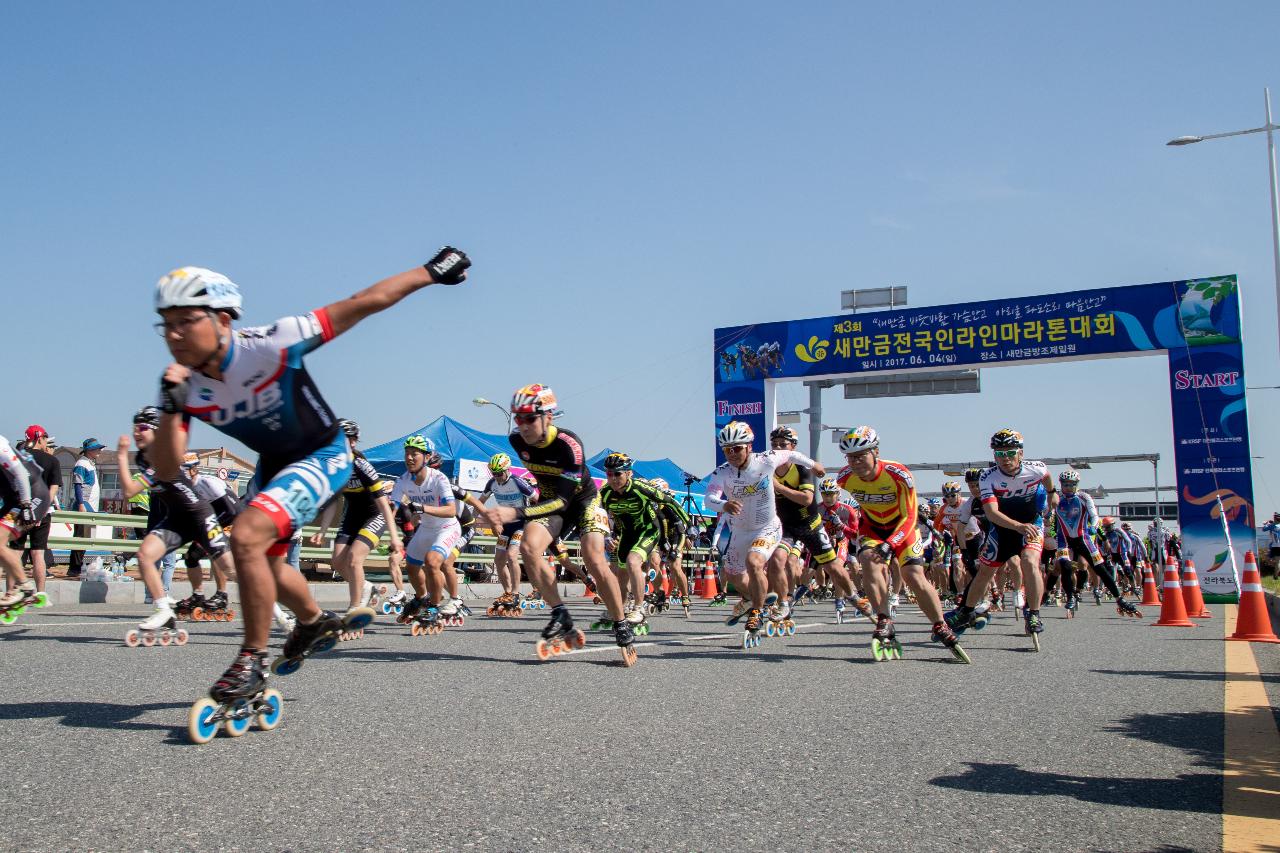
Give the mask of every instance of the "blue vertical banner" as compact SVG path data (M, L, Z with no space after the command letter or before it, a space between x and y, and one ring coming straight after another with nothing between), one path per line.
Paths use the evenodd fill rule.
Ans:
M747 422L756 434L756 450L767 445L766 383L771 380L830 379L867 373L902 372L1062 361L1164 351L1168 355L1179 508L1185 555L1194 558L1207 601L1235 601L1238 594L1220 521L1219 500L1238 549L1254 542L1254 519L1238 287L1235 276L1216 277L922 308L773 322L717 329L714 334L715 386L714 415L716 429L733 419Z

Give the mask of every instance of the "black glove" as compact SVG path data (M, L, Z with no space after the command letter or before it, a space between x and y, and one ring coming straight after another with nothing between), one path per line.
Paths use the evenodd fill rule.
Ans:
M187 380L175 382L162 378L160 385L160 401L162 411L167 414L179 414L184 411L189 393L189 384Z
M20 503L20 522L25 525L35 524L37 520L35 510L31 501L27 500Z
M876 554L882 561L887 563L890 562L893 556L893 550L887 543L881 542L872 549L874 554Z
M460 250L446 245L428 262L423 265L430 274L433 281L440 284L449 285L459 284L465 278L465 271L470 267L471 263L467 255Z

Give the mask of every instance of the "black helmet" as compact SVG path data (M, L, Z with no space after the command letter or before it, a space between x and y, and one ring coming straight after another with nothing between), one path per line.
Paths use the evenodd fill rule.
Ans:
M1022 435L1016 431L1011 429L1006 428L1000 430L993 435L990 442L991 449L996 450L1021 449L1024 445Z
M443 458L440 453L436 451L432 451L428 456L425 464L431 468L439 468L443 462Z
M633 459L626 454L619 452L612 452L605 458L603 467L609 472L620 472L632 470L633 464Z
M779 426L770 432L770 441L784 440L794 444L798 444L798 435L790 426Z
M338 419L338 425L341 430L352 443L358 442L359 437L359 426L355 421L344 418Z
M965 483L975 483L979 482L982 474L982 470L976 467L966 468L964 475Z
M154 428L159 428L161 412L156 406L145 406L137 411L133 417L133 424L146 424Z

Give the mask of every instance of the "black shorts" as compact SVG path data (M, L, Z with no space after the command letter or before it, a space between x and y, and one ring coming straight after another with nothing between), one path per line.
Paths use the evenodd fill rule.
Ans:
M801 545L807 548L815 563L820 566L824 566L836 560L836 550L824 526L820 524L815 528L803 530L788 527L784 524L783 533L785 542Z
M163 491L153 492L146 536L154 535L164 543L167 555L190 543L198 543L210 559L219 557L227 552L229 548L225 535L214 511L208 502L200 498L185 484L166 482Z
M42 551L47 550L52 523L52 516L47 514L42 521L12 543L12 546L20 550L31 551Z
M383 513L379 512L372 516L362 517L363 513L355 515L349 513L345 514L334 540L335 544L345 544L364 541L370 550L375 549L386 527L386 521Z
M31 507L37 517L41 517L43 521L25 525L21 520L21 507L17 493L12 488L6 478L0 476L0 526L8 530L11 536L11 541L25 535L41 524L49 521L49 517L45 514L49 504L49 491L43 480L33 478L30 488L31 492Z
M525 524L537 523L546 527L554 539L571 537L575 531L581 536L590 533L600 533L607 536L609 532L600 517L601 507L598 491L590 494L577 496L571 499L566 507L555 513L542 516L525 518Z

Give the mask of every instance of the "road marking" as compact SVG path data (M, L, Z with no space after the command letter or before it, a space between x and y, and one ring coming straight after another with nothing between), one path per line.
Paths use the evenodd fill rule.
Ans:
M112 624L111 622L101 620L94 622L77 622L55 623L22 623L16 622L7 627L36 628L49 627L87 626L96 625Z
M740 630L733 633L703 635L670 640L640 642L634 643L634 648L641 648L668 645L680 645L707 640L741 638L743 632ZM584 654L617 650L618 646L596 645L565 652L558 656ZM797 631L802 628L817 627L828 623L806 623L795 625ZM762 639L771 639L764 636L762 631Z
M1257 662L1249 643L1227 641L1225 652L1223 810L1223 848L1224 852L1275 850L1276 839L1280 837L1280 795L1275 781L1280 771L1280 736ZM1235 631L1238 607L1228 604L1224 621L1225 637Z

